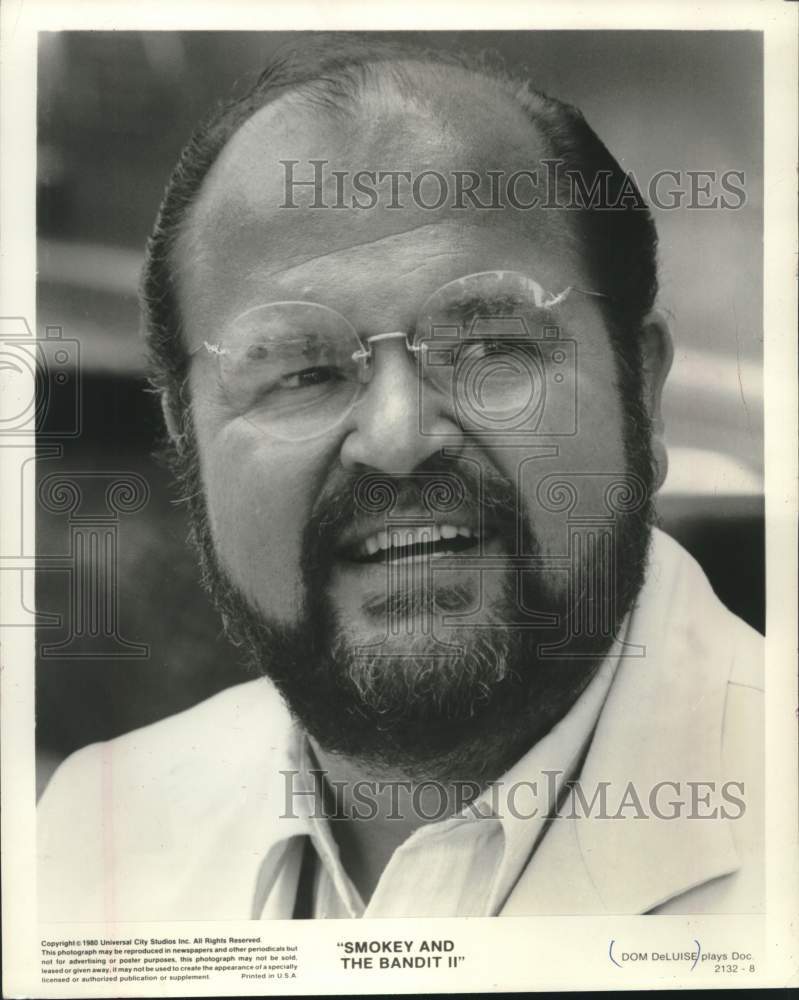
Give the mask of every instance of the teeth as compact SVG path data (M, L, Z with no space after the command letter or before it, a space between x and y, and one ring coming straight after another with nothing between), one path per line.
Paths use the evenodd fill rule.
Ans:
M366 538L360 545L360 555L366 555L371 556L382 550L387 550L393 547L401 548L415 544L430 543L452 539L460 535L466 538L473 538L477 535L470 528L448 524L444 524L393 530L390 537L387 530L382 530Z

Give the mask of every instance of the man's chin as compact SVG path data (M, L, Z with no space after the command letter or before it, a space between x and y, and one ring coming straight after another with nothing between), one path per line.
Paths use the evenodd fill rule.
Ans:
M507 629L486 627L485 629L440 627L440 615L436 615L429 623L419 621L419 615L410 615L404 619L408 631L393 633L355 633L350 629L339 632L333 648L333 669L341 682L352 690L363 709L383 720L438 719L472 718L498 685L505 680L514 668L512 657L513 637Z
M327 668L319 675L320 687L312 692L296 683L294 678L275 679L299 721L324 750L364 761L402 768L410 775L430 774L431 770L480 781L484 770L500 762L503 768L551 728L589 682L605 653L567 664L562 661L536 662L535 650L540 634L498 626L452 630L448 644L433 636L391 637L371 646L353 640L351 633L338 633Z
M407 626L391 633L385 628L385 609L371 608L376 619L361 610L353 623L319 590L293 625L272 622L248 604L238 590L228 584L216 588L217 603L227 622L228 633L253 668L267 675L280 691L293 715L324 750L424 775L433 765L443 773L449 767L476 780L481 770L500 759L509 766L513 756L542 736L565 712L590 679L607 649L595 648L596 656L569 661L540 659L537 654L541 644L555 638L550 630L512 625L515 589L508 587L504 599L482 604L480 625L446 626L446 612L438 612L423 630L415 593L396 591L393 621Z

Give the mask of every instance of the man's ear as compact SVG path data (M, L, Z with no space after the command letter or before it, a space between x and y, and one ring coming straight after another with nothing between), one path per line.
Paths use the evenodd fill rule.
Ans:
M172 442L179 452L182 449L183 435L180 431L175 415L172 397L168 390L163 390L160 397L162 412L168 434Z
M655 491L659 490L665 480L668 469L668 457L665 442L665 430L662 409L662 397L663 389L673 361L673 344L669 328L664 316L658 311L654 310L645 317L641 332L642 381L642 399L650 418L652 431L651 445L655 469Z

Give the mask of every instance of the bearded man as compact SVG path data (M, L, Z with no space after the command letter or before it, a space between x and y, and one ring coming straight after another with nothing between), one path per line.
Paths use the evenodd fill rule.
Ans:
M754 912L761 907L760 637L721 605L696 562L653 524L653 497L667 474L660 401L672 354L668 329L656 309L656 228L637 190L577 110L484 63L375 43L334 47L309 45L273 62L249 93L219 111L191 138L171 179L148 249L143 296L153 369L206 583L237 653L250 663L255 678L172 718L74 754L58 771L40 806L40 887L43 919L123 920L306 917L519 915L537 913Z

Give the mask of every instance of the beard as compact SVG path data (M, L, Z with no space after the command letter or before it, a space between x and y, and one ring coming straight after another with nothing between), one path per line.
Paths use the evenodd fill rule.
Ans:
M420 509L419 498L451 493L450 482L460 483L461 502L491 536L502 540L504 552L522 555L531 568L506 567L497 593L475 623L458 624L458 614L467 604L473 588L464 584L432 585L429 561L393 583L388 573L385 593L364 604L363 613L376 629L366 643L336 609L329 592L339 537L363 517L364 476L343 474L320 491L303 534L301 564L303 597L294 623L276 621L249 601L219 559L210 528L194 430L187 411L182 447L175 466L188 504L191 538L198 553L204 587L221 616L226 634L250 671L270 677L297 722L324 750L419 779L431 776L484 783L498 776L566 714L610 651L644 581L653 514L651 499L653 474L648 423L636 409L636 419L626 421L628 473L614 478L623 495L609 532L582 532L570 540L571 560L566 572L553 570L530 526L532 521L515 483L495 472L476 478L471 462L435 456L403 483L390 476L367 476L372 494L390 491L395 509ZM418 628L419 621L437 622L438 628ZM452 624L440 625L445 612L453 613Z

